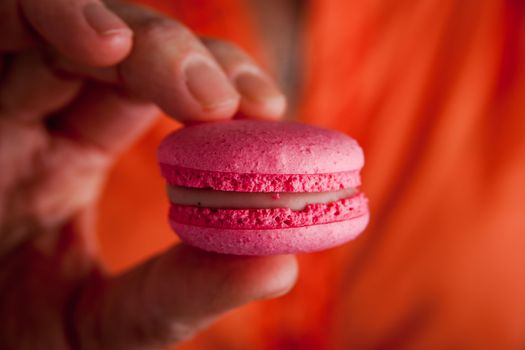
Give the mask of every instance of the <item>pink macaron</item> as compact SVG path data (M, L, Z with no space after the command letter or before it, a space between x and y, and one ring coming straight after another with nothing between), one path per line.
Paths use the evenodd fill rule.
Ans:
M171 226L184 242L199 248L220 253L242 255L268 255L318 251L339 245L352 239L362 232L368 223L369 215L366 197L357 188L360 184L360 171L364 163L363 152L355 140L342 133L298 123L269 121L237 120L195 125L177 130L162 141L158 151L161 172L168 184L168 194L171 204L169 216Z

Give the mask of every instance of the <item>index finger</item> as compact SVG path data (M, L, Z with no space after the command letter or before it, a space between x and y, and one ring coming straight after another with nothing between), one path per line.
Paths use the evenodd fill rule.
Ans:
M132 39L132 32L125 23L99 0L19 0L22 13L34 30L54 48L62 54L76 62L92 66L107 66L115 64L122 60L131 51Z

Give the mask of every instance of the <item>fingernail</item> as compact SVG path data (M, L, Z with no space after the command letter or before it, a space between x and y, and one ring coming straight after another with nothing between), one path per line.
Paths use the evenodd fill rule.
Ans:
M131 32L131 31L123 21L117 16L108 9L102 4L95 3L90 3L85 6L83 10L85 19L90 26L100 35L104 35L127 34Z
M285 288L279 289L271 292L263 296L261 299L274 299L285 295L289 293L293 287L293 285L290 285Z
M276 99L281 99L284 97L277 88L267 79L261 76L251 73L243 73L235 79L236 88L242 96L250 100L257 102L265 102L269 100Z
M204 62L189 63L185 70L186 84L190 93L199 103L205 109L213 109L236 102L239 98L237 93L225 75L217 68Z
M279 259L280 263L279 262L278 268L272 276L273 278L267 282L266 287L267 287L266 292L262 297L262 299L270 299L279 297L288 293L293 288L297 281L298 275L298 264L296 259L292 256L288 255L284 255L273 259Z

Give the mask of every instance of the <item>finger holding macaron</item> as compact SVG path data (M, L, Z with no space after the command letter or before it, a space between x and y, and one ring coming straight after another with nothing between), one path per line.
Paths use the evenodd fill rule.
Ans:
M10 50L21 49L40 43L46 48L47 61L55 70L122 87L134 94L157 105L168 115L186 123L230 119L238 111L250 117L275 119L282 115L286 106L285 98L271 78L255 61L235 45L219 39L201 38L180 22L153 10L124 1L114 0L103 1L95 0L6 0L0 7L10 11L14 19L5 24L6 30L20 34L16 42L0 42L0 52L3 46Z

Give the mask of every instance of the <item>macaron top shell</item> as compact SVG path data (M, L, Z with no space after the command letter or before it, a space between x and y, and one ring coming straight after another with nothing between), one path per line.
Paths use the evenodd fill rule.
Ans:
M200 124L180 129L168 136L161 144L158 151L158 158L161 164L175 166L182 169L199 170L207 172L221 172L233 174L326 174L350 172L362 169L364 162L363 152L356 141L342 133L298 123L270 121L237 120L221 122Z

